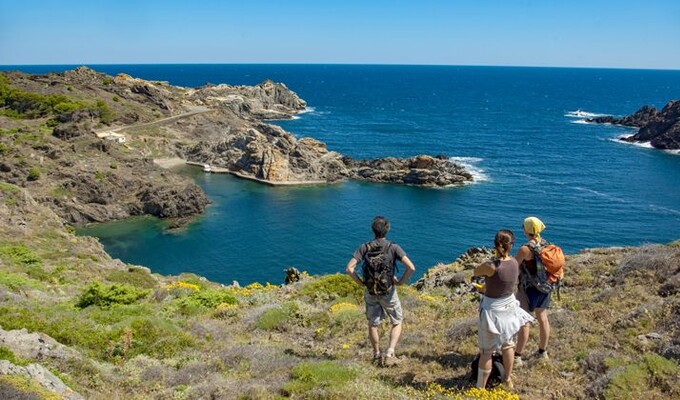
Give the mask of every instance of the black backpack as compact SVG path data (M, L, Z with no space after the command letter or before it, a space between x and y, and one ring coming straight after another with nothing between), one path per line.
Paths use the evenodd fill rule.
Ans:
M502 355L496 352L494 352L492 356L492 368L491 373L488 379L486 384L486 388L491 388L497 386L502 383L505 378L505 370L503 364ZM476 358L472 362L470 366L471 369L469 377L469 381L476 383L478 374L479 362L480 358L480 354L477 354Z
M389 259L388 254L389 249L392 243L385 240L385 245L373 244L370 242L366 243L367 250L363 258L364 262L362 267L364 282L370 295L386 295L391 289L393 285L394 269L394 263Z

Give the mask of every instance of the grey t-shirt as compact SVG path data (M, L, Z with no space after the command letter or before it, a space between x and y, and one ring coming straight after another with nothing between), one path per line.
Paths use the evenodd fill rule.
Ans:
M397 260L401 261L401 260L406 254L402 248L398 245L394 243L390 242L390 246L386 254L387 256L387 260L390 260L390 265L395 266ZM353 258L359 263L361 263L367 251L367 244L363 243L354 253ZM384 237L379 239L375 239L369 242L372 246L385 246L387 241Z

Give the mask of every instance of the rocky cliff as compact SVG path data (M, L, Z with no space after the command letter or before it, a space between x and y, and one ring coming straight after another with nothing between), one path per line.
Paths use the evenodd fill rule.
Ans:
M620 138L623 140L633 142L649 142L655 148L667 150L676 150L680 149L680 101L671 101L660 111L653 107L648 106L644 106L633 114L622 118L616 118L611 116L607 116L589 119L588 122L602 123L607 123L639 128L638 132L632 136Z

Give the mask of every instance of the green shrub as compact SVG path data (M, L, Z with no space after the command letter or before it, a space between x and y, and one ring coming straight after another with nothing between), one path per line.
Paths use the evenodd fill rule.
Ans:
M672 387L671 383L677 379L677 374L680 373L680 366L675 362L653 353L643 355L641 362L634 364L630 364L623 367L619 367L619 372L613 374L605 390L605 398L620 399L634 399L654 397L649 395L653 391L661 391L665 388ZM609 360L608 365L614 364L614 360Z
M310 320L316 316L310 315L310 310L305 308L306 305L296 302L288 302L288 303L268 309L260 316L256 322L256 327L265 330L272 330L287 331L292 325L307 326L310 324Z
M0 360L6 360L16 365L24 366L28 364L29 362L20 358L16 357L16 355L9 349L3 346L0 346Z
M112 162L110 165L111 170L112 169L116 169L118 168L118 164L116 162Z
M0 325L4 329L10 330L26 328L29 332L40 332L45 333L64 345L71 346L76 346L90 351L93 356L103 358L107 344L112 337L107 328L84 317L69 304L59 303L58 304L34 305L16 305L0 307Z
M106 286L98 282L94 282L88 286L78 299L77 307L83 308L94 305L104 308L110 307L115 304L132 304L145 297L151 292L148 290L141 290L125 284L115 284Z
M331 299L346 298L351 299L355 302L360 302L363 297L364 292L364 288L358 285L346 274L334 274L321 277L305 285L301 290L301 294L308 296L314 299L318 298L327 299Z
M172 357L187 348L194 346L194 339L189 335L168 322L159 318L151 317L135 319L131 322L128 327L132 334L133 343L127 353L129 357L133 357L139 354L145 354L153 357L162 358ZM119 337L125 334L125 327L118 332Z
M29 171L27 179L30 181L37 181L41 176L41 171L39 168L35 167L34 167L29 170Z
M114 95L112 99L115 102L119 102L120 100L119 96L115 95Z
M138 288L149 289L156 287L158 282L145 270L140 268L130 267L129 269L124 271L120 270L111 272L107 277L107 280L112 282L130 285Z
M257 327L264 330L284 330L286 325L290 321L291 317L288 311L282 307L275 307L265 311L258 319L256 323Z
M183 313L188 314L202 313L206 311L215 309L219 304L237 304L237 300L227 289L200 289L187 296L180 298L177 303Z
M106 176L103 172L97 171L95 173L95 179L101 182L102 180L103 182L106 178Z
M0 256L14 266L25 267L37 266L42 267L43 263L42 259L31 250L23 244L22 244L0 247Z
M21 275L9 272L4 272L0 274L0 285L2 285L13 291L28 289L36 289L40 288L40 284L36 281L32 279L25 277Z
M105 76L102 81L103 84L105 85L109 85L113 83L113 78L109 77L110 76Z
M291 376L293 380L289 382L284 386L284 390L290 395L304 393L312 389L331 389L338 388L357 378L358 372L356 368L349 367L333 361L322 361L320 362L303 362L295 366L292 371Z
M4 143L0 143L0 155L3 155L7 153L9 149L9 147L8 145Z

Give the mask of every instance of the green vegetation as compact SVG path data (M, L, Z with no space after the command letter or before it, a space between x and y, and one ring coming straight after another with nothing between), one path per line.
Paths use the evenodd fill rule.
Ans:
M661 396L663 392L671 388L673 383L677 383L678 375L680 372L680 368L677 363L652 353L653 354L644 354L640 362L623 367L619 367L612 377L605 391L605 397L613 399L628 399L651 398L650 388L654 388L654 392ZM667 395L680 395L680 391L673 393L664 393ZM610 360L610 364L615 363Z
M94 282L88 286L78 299L77 306L83 308L93 305L106 308L116 304L132 304L145 297L150 293L150 291L138 289L128 285L122 284L104 285L98 282Z
M23 118L32 119L44 117L51 115L68 115L82 111L89 112L95 116L99 116L101 123L108 123L113 120L114 114L103 100L97 100L94 104L90 104L81 100L74 99L60 94L44 95L28 92L12 87L6 74L0 72L0 115L5 115L14 118Z
M37 167L32 167L29 171L27 178L30 181L36 181L40 179L42 172L41 174L41 170Z
M3 393L9 396L9 398L26 399L53 400L61 400L62 397L49 391L38 384L38 383L27 377L18 375L2 375L0 378L0 385L3 389Z
M322 361L320 362L304 362L297 365L292 369L291 377L294 379L285 385L285 391L290 394L304 393L313 389L337 389L358 377L358 369L346 366L333 361Z
M119 270L111 272L107 276L107 280L117 283L124 284L143 289L151 289L157 286L156 280L145 270L141 268L130 267L125 271Z
M333 274L324 276L307 284L302 288L301 293L311 298L320 300L325 299L350 299L357 303L362 301L364 292L363 288L359 286L348 276L344 274Z
M223 289L200 289L186 296L180 298L177 302L179 308L184 314L191 315L198 314L214 309L223 304L237 304L237 300L230 291Z
M9 151L9 147L8 145L4 143L0 143L0 155L4 155L5 154Z
M0 346L0 360L6 360L16 365L23 366L28 365L29 362L20 358L16 357L16 355L9 349L3 346Z
M96 171L95 174L95 178L96 180L101 182L105 180L106 178L106 174L100 171Z

